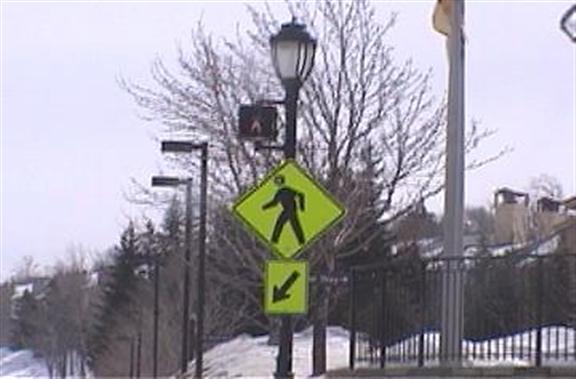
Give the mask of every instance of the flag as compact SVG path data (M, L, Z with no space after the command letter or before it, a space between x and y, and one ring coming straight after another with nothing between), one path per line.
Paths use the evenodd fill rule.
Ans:
M433 13L433 26L436 31L447 36L450 34L450 17L452 10L452 4L453 0L437 0Z

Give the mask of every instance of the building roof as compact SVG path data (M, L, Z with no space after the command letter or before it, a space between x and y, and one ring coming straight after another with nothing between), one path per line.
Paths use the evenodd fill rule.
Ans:
M563 203L567 208L576 210L576 196L572 196L564 200Z

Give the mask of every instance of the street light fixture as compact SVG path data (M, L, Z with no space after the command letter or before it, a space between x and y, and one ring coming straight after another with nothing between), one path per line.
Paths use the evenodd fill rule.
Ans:
M291 22L283 24L279 32L270 37L271 54L274 67L277 75L281 81L286 93L285 101L286 123L285 141L283 146L285 159L296 159L297 130L296 124L298 97L300 88L309 75L314 65L314 59L317 43L306 30L305 25L297 23L294 17ZM282 316L281 323L279 352L277 357L275 377L280 378L293 378L292 367L292 321L290 316Z
M285 104L286 118L286 128L284 148L284 154L286 159L294 159L296 155L296 121L298 94L300 88L302 84L307 78L312 70L317 42L309 34L306 30L305 25L297 23L294 17L291 22L283 24L280 31L277 34L270 37L270 41L272 60L276 73L280 79L286 92Z
M279 78L283 81L293 80L297 80L300 84L304 82L310 73L314 64L314 59L317 43L306 30L305 25L297 23L294 17L291 22L283 24L278 34L274 35L270 38L273 65Z
M181 371L183 375L187 371L188 357L188 340L189 332L188 328L189 322L189 300L190 274L192 230L192 178L180 178L164 176L153 176L151 183L153 187L176 187L182 185L186 185L186 191L185 238L185 253L183 301L182 345L181 350ZM154 366L155 372L157 369L157 330L155 330L154 340L154 358L155 362ZM155 296L157 296L157 284L155 284ZM157 325L157 315L155 312L155 325ZM157 306L157 298L155 298L155 306ZM156 272L156 278L158 278L158 272Z
M186 184L188 180L174 177L162 176L156 176L152 177L151 185L154 187L175 187L184 184Z
M202 378L204 319L205 297L205 270L206 248L207 201L208 143L195 143L188 141L162 141L161 146L161 151L167 153L191 153L196 150L201 150L200 211L198 266L197 299L197 322L195 344L195 378ZM186 373L188 348L186 337L183 336L182 355L186 362L182 361L182 373ZM188 325L188 318L183 322ZM188 329L184 324L182 328Z

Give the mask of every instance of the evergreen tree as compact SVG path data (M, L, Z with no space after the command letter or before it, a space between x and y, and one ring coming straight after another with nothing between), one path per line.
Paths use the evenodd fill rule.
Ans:
M11 345L17 349L33 349L36 347L36 343L41 332L40 327L37 322L40 316L41 308L40 302L36 299L30 291L25 290L21 298L16 301L15 310L13 317L13 327L11 337Z
M105 276L109 276L103 285L102 301L100 306L98 319L90 345L91 366L96 374L115 375L125 375L125 372L115 372L115 367L109 359L104 359L109 351L115 351L119 341L131 337L125 335L127 331L126 325L132 319L138 279L136 273L139 262L139 242L134 223L130 222L126 229L122 233L119 246L115 249L112 266L105 269Z

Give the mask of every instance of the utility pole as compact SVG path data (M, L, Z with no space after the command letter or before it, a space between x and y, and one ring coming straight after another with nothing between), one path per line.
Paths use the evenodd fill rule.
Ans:
M463 254L463 227L464 193L464 99L465 92L464 81L464 37L463 32L465 1L461 0L451 1L450 32L448 36L449 62L449 87L448 112L446 166L444 209L444 231L443 252L445 260L445 269L442 282L442 302L440 347L441 353L441 364L445 366L457 366L461 365L463 330L463 281L461 261Z

